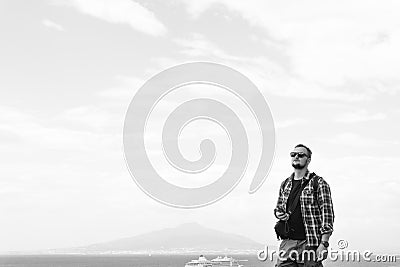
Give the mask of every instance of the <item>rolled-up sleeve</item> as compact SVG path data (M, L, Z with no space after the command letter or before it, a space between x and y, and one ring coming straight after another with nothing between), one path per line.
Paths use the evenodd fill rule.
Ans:
M334 214L333 206L330 187L329 186L327 182L323 179L321 179L319 187L320 191L319 198L319 204L322 217L322 224L320 230L320 234L325 234L333 232Z

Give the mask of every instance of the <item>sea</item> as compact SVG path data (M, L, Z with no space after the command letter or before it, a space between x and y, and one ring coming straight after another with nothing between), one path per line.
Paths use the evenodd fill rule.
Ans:
M8 256L4 255L0 257L0 266L15 267L184 267L186 263L193 259L199 258L193 255L10 255ZM398 256L396 262L336 262L324 261L324 266L331 267L347 266L372 267L400 267L400 259ZM271 267L276 264L268 259L265 261L260 261L256 255L233 255L234 259L246 260L240 263L245 267ZM205 255L208 259L212 259L218 256L224 255Z

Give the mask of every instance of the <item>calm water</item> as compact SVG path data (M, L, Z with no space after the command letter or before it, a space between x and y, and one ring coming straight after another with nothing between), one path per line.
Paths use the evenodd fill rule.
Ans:
M151 267L184 267L185 263L198 257L189 255L180 256L174 255L169 256L165 255L141 256L136 255L124 256L108 256L67 255L58 255L46 256L42 255L38 256L0 256L0 266L15 267L68 267ZM337 267L341 266L380 267L400 267L400 260L398 259L396 263L374 263L358 262L354 263L334 262L326 262L323 266ZM256 256L248 255L238 256L240 255L234 255L234 259L245 259L249 261L243 263L245 267L266 267L275 266L270 261L260 262ZM209 259L215 258L218 255L205 255Z

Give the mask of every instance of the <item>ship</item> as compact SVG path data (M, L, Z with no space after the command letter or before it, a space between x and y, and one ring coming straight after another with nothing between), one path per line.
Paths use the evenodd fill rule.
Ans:
M213 265L212 261L208 260L202 255L201 254L197 260L192 260L189 262L185 264L185 267L213 267Z
M218 257L211 260L208 260L202 255L201 254L197 260L191 260L190 262L186 263L185 267L226 267L224 266L231 267L243 267L245 266L239 263L243 262L248 260L238 260L234 259L231 257L223 256L225 257L218 256Z
M224 256L224 257L219 256L216 258L211 260L211 261L213 264L213 266L218 266L222 267L223 266L238 267L242 267L245 265L241 265L240 262L244 262L248 260L238 260L234 259L231 257Z

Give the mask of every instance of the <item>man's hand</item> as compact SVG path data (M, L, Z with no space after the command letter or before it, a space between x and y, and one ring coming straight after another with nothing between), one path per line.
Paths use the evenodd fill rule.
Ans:
M289 214L279 211L278 212L277 210L276 215L279 220L285 221L289 219Z
M328 249L322 244L320 244L317 249L316 251L317 261L322 261L326 259L328 254Z

